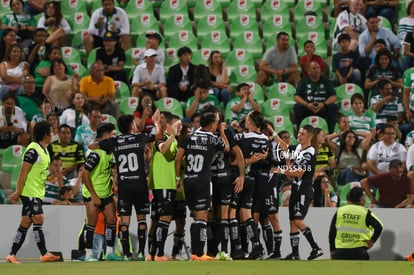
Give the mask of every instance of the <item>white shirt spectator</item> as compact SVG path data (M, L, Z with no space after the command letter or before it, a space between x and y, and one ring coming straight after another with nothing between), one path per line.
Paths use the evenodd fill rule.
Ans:
M104 37L104 35L107 30L111 30L111 24L116 25L114 26L121 31L117 35L130 35L130 26L126 12L122 9L117 7L114 8L114 12L112 16L106 16L103 12L103 8L101 7L92 13L92 14L88 30L88 34ZM104 18L104 24L100 28L96 28L95 24L101 16Z
M395 142L387 147L383 142L384 141L379 141L374 144L369 150L367 154L367 160L375 160L375 166L383 173L388 172L389 162L394 159L398 159L404 162L406 161L407 153L406 149L401 143Z

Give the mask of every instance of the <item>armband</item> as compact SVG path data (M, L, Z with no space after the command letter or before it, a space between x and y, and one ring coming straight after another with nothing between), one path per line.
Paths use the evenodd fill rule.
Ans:
M180 181L181 179L181 177L176 177L176 181Z

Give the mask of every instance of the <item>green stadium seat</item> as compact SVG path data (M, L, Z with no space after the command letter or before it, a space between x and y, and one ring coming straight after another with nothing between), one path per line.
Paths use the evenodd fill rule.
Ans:
M261 86L254 82L245 82L249 85L250 89L250 92L253 93L253 98L257 103L262 104L265 100L265 96L263 90Z
M118 129L117 123L117 119L113 116L109 114L101 114L101 122L104 123L110 123L114 124L114 125L116 129L116 133L119 134L120 134L120 133Z
M200 20L205 17L209 15L214 15L222 19L223 14L222 11L222 7L218 0L197 0L194 7L194 20L197 25L199 25Z
M14 167L11 173L11 188L14 192L16 189L17 183L21 168L21 163L18 164L18 165Z
M198 41L194 34L191 31L181 30L172 35L172 36L169 42L169 48L176 48L177 50L182 47L186 46L193 50L197 50L198 48Z
M259 31L259 27L258 22L255 21L254 17L251 16L247 14L241 14L240 16L235 18L230 25L230 37L234 42L235 38L244 32L249 31L257 34L258 37Z
M246 15L250 17L252 21L256 21L256 8L253 2L248 0L233 0L230 4L227 11L227 20L229 21L230 25L231 26L235 20L237 20L238 17L242 15Z
M60 0L61 10L65 17L77 13L84 13L86 16L87 12L87 8L88 4L87 0ZM95 1L100 3L102 3L99 1Z
M70 63L81 63L81 57L80 53L76 48L67 46L61 48L62 58L67 64Z
M11 0L4 0L0 1L0 18L4 16L3 15L7 14L7 13L11 12L10 7L10 3L9 1Z
M353 94L359 94L363 96L364 96L363 90L362 89L359 85L351 83L346 83L336 88L336 93L337 99L336 104L337 102L339 112L343 113L347 112L351 110L351 104L350 100Z
M294 20L296 23L300 21L308 12L314 12L317 16L318 17L322 19L323 17L322 6L318 0L305 0L301 1L299 0L294 9Z
M79 49L84 48L84 37L88 34L88 30L86 29L84 30L78 31L71 33L72 38L71 43L71 47L81 50Z
M326 121L324 118L317 116L309 116L302 120L302 121L299 128L302 128L303 126L308 124L315 128L319 128L323 130L325 133L329 133L328 126Z
M150 0L130 0L124 10L127 14L131 21L136 19L136 18L142 14L149 14L154 15L154 9L152 4Z
M221 16L216 16L218 15L210 14L212 15L207 15L199 19L196 30L197 34L197 38L201 41L203 40L205 36L209 35L212 31L220 31L221 33L225 33L226 29L225 24Z
M179 63L179 58L178 60L177 54L178 48L167 48L165 51L165 55L164 70L165 74L168 74L168 71L171 66L176 64Z
M175 35L180 31L186 31L193 34L193 29L192 24L187 14L185 13L177 13L167 19L166 20L164 24L164 29L163 34L166 40L168 41Z
M317 55L321 55L322 59L326 59L328 56L328 47L323 33L321 33L309 31L306 35L307 36L302 36L297 40L298 46L298 57L305 55L304 50L304 43L308 40L310 40L314 42L315 48L315 52L313 52Z
M90 22L90 18L87 14L86 12L75 12L77 13L70 14L65 17L71 27L71 33L75 33L79 31L86 30L88 30Z
M89 75L89 71L83 64L79 63L70 63L67 65L70 65L75 73L79 74L79 75L81 78L85 76Z
M95 48L89 53L87 61L87 68L91 68L90 67L96 60L96 53L99 48Z
M169 97L167 97L159 100L155 103L158 110L159 109L161 111L166 111L178 116L178 117L183 118L183 109L180 102L177 99Z
M212 31L211 33L203 38L201 42L201 48L208 48L212 50L216 50L220 51L224 59L226 57L230 50L230 42L228 38L225 33L225 32L216 31Z
M3 153L1 167L2 172L7 173L12 173L14 167L18 166L22 161L23 155L26 148L26 147L19 145L13 145L6 148Z
M265 23L266 22L270 20L270 22L275 14L286 16L289 20L289 7L290 9L289 3L283 0L268 0L263 3L261 10L261 22Z
M309 15L302 18L297 22L296 37L299 41L302 37L307 37L309 32L315 32L323 36L323 40L325 40L325 27L322 18L318 18L317 16Z
M141 35L145 37L145 34L151 32L155 32L160 33L159 23L155 17L152 13L142 13L138 15L137 14L134 18L130 18L130 25L131 41L136 41L137 38Z
M267 88L268 94L268 98L279 98L281 101L293 108L294 104L295 104L294 97L296 90L294 86L288 83L284 82L278 82L280 83L276 83L271 86Z
M262 112L264 117L268 117L279 116L290 117L290 112L291 108L287 105L282 103L280 99L276 98L275 99L269 98L261 105L262 109Z
M166 0L161 4L160 8L159 17L160 22L163 24L166 22L167 18L174 15L175 14L179 14L179 13L188 15L188 10L186 0Z
M19 104L18 104L20 108L24 111L26 120L31 121L33 116L40 113L39 108L36 102L29 98L24 96L17 96L17 97Z
M240 83L248 82L252 82L256 81L257 73L254 66L253 67L248 65L240 65L238 66L233 68L231 72L230 79L230 85L234 87L235 86L236 86Z
M124 97L126 98L121 98L120 105L120 111L122 115L133 114L135 111L138 105L139 99L138 97Z
M379 26L381 26L388 29L393 32L393 27L391 23L387 18L382 16L378 16L379 22Z
M230 4L232 1L233 0L217 0L220 4L222 8L228 8Z
M271 38L274 44L276 40L276 34L279 32L285 32L289 34L290 40L292 40L293 42L292 35L292 25L290 21L289 20L289 16L287 15L277 14L273 14L268 20L264 21L263 26L263 38L267 39Z
M233 71L233 70L241 65L246 65L254 68L255 66L254 56L247 50L243 48L236 48L231 51L228 54L225 60L227 68Z
M193 52L192 53L192 63L196 65L205 64L203 65L208 65L208 59L211 53L211 49L209 48L202 48L198 50Z
M291 121L289 116L279 115L274 115L276 116L266 117L265 118L265 119L271 122L273 126L273 129L278 133L281 131L288 131L291 136L291 144L294 138L294 130L293 125Z
M146 34L141 34L143 35L139 35L136 41L136 47L139 48L146 48L146 43L147 39L145 35ZM160 34L162 38L162 40L160 44L159 43L159 48L161 49L165 49L165 41L164 37Z
M245 31L239 35L234 41L234 43L233 47L236 48L242 48L251 53L253 57L257 59L262 57L263 53L263 46L262 41L258 33L250 31Z
M130 97L131 95L130 89L128 85L128 84L125 83L121 81L115 80L114 79L115 89L115 100L118 102L120 102L122 98Z

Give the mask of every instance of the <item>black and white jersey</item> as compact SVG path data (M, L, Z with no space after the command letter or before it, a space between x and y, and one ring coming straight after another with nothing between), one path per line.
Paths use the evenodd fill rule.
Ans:
M245 159L252 157L255 153L263 153L267 151L269 147L269 141L267 136L261 133L251 132L246 133L240 133L236 134L234 138L237 145L239 145ZM253 176L254 172L262 169L267 165L265 160L261 160L256 163L246 166L246 175Z
M302 149L302 145L298 144L294 152L290 154L291 162L291 169L296 170L300 169L305 171L301 178L295 178L294 183L299 185L304 184L308 184L312 185L312 179L315 171L316 157L316 153L314 147L310 146L306 147L307 148Z
M118 184L129 183L146 182L145 166L144 159L144 150L146 143L153 142L155 139L155 135L139 133L140 134L133 134L121 135L100 141L99 146L104 150L113 152L114 158L117 165L118 175Z
M183 142L179 146L185 150L186 163L185 176L186 179L199 179L203 181L211 181L211 165L216 152L216 151L224 149L225 145L222 139L212 133L203 131L200 129L198 129L185 138Z
M229 153L225 152L222 150L218 150L215 155L211 167L211 171L214 176L219 176L217 177L226 176L230 176L231 174L231 167L229 157ZM230 130L226 129L225 132L227 138L229 143L230 149L234 147L236 145L234 139L233 135L231 134ZM216 136L219 136L219 133L216 133Z

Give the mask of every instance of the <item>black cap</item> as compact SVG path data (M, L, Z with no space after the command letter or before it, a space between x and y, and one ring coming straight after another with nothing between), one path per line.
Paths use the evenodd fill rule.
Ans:
M403 165L402 161L399 159L394 159L390 161L389 166L391 168L393 168Z
M162 39L161 35L159 33L155 32L149 32L145 34L146 38L154 37L155 38L161 43Z
M117 41L118 39L118 37L116 33L115 32L107 31L104 35L103 40L110 41Z

